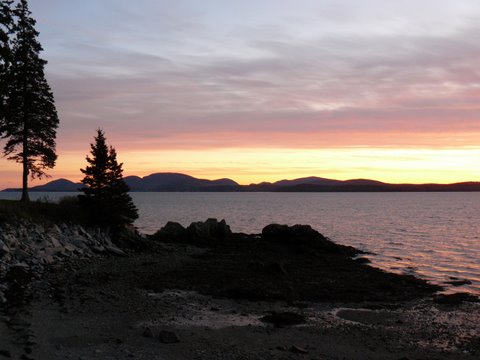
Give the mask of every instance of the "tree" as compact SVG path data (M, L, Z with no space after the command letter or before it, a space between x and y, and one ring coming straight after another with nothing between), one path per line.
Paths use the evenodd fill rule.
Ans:
M132 224L138 217L138 212L129 194L129 187L123 180L123 163L118 164L116 150L111 146L107 146L105 135L102 129L97 129L97 133L91 146L91 157L87 156L86 159L88 164L86 168L80 170L85 176L82 183L86 186L80 190L85 194L79 198L94 222L103 225L117 226L127 224Z
M11 42L11 61L7 70L8 82L6 89L6 102L4 118L0 124L0 137L8 139L2 151L7 158L23 165L22 184L22 201L28 202L28 179L30 174L32 179L46 176L45 170L54 167L57 158L55 137L59 122L52 92L45 78L44 69L47 62L40 58L40 53L43 49L37 38L39 34L35 29L36 21L32 18L28 6L27 0L20 0L13 12L17 20L13 28L14 37Z
M8 82L9 68L11 61L10 34L11 36L13 28L12 5L12 1L8 0L0 0L0 126L4 122L7 106L7 102L8 98L7 93L7 86Z

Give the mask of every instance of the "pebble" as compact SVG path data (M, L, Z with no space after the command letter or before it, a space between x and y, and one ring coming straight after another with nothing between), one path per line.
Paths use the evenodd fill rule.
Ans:
M290 349L290 351L294 353L298 353L307 354L308 352L307 350L303 348L296 345L292 345Z
M145 328L144 333L143 331L143 336L149 338L153 338L154 336L153 331L149 328Z
M174 332L162 330L161 332L160 330L158 337L161 343L167 344L171 344L180 342L180 341L178 337Z

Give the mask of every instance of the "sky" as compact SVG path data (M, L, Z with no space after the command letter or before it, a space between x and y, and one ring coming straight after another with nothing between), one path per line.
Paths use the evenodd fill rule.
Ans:
M156 172L180 172L207 179L229 177L243 184L311 176L340 179L367 178L397 183L453 182L480 180L480 4L477 0L388 0L242 0L29 0L47 62L46 75L54 94L60 121L57 137L58 160L56 168L48 172L52 177L79 180L96 128L105 129L108 142L116 148L126 175L146 175ZM0 158L0 188L21 186L21 166ZM32 182L35 186L52 179Z

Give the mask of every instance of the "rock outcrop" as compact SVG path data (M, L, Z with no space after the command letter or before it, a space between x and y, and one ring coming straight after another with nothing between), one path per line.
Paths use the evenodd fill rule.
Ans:
M27 220L17 220L0 224L0 304L5 302L4 291L9 284L2 284L2 279L6 279L8 272L15 268L21 268L34 271L41 269L46 265L72 258L90 257L95 254L102 253L124 256L126 254L114 244L108 230L99 228L85 228L81 225L75 224L42 225Z
M203 222L193 222L186 228L180 224L175 222L169 222L152 236L153 239L164 241L180 242L189 243L197 245L205 245L217 243L225 240L231 237L233 234L230 228L226 223L225 220L217 221L219 220L211 218Z
M353 256L363 252L352 247L336 244L308 225L293 225L293 226L274 224L270 224L263 228L261 236L263 240L275 244L280 244L290 246L297 248L302 247L306 247L324 252L337 253Z

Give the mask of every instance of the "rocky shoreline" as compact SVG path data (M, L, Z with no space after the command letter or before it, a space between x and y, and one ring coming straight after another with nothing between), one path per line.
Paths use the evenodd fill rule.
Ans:
M0 255L5 273L1 278L8 280L0 323L0 359L254 359L476 359L480 354L480 306L473 297L459 296L453 301L435 294L440 288L413 277L387 273L369 266L357 258L359 250L335 244L308 226L268 225L260 235L233 234L225 221L210 220L194 223L187 228L171 222L148 239L143 239L132 231L130 240L113 241L111 235L99 229L88 229L75 225L44 227L29 223L18 226L2 225L0 239L9 248ZM133 239L142 244L132 249Z
M97 227L86 228L78 224L68 224L64 223L58 224L43 224L23 219L16 219L10 222L0 223L0 279L11 278L10 274L22 271L34 274L41 274L49 264L62 263L75 258L89 258L95 255L106 253L125 257L125 252L113 243L111 234L108 230ZM7 302L5 293L8 293L8 282L0 283L0 304Z

